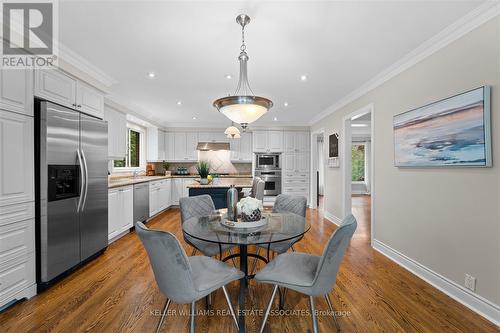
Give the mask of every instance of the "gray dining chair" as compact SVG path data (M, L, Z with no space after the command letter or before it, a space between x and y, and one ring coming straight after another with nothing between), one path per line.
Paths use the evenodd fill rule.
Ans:
M357 227L357 222L353 215L349 214L331 236L323 252L322 256L318 256L296 252L282 254L278 256L255 275L255 281L274 285L273 291L270 299L261 325L260 332L263 332L272 304L274 298L279 287L291 289L309 296L313 325L313 332L318 333L318 326L315 311L315 304L314 297L319 296L324 296L333 315L337 331L340 331L340 327L337 321L334 310L328 295L331 291L336 281L336 276L347 247Z
M257 199L262 200L264 199L265 181L264 181L259 177L254 177L252 183L252 188L250 192L249 196Z
M301 216L305 218L306 214L307 204L307 198L302 196L297 196L286 194L281 194L276 197L275 203L273 207L273 213L292 213ZM257 245L256 254L259 255L260 249L269 250L274 252L280 254L287 252L291 248L294 252L293 245L302 239L302 236L295 238L290 240L274 243ZM254 258L253 264L251 272L254 272L256 266L257 258ZM269 252L268 254L268 261L269 259Z
M196 256L188 257L176 237L168 232L148 229L142 222L135 222L136 231L146 250L154 273L155 279L160 290L167 298L156 332L159 332L164 321L171 301L182 304L191 304L190 332L194 333L195 327L195 302L222 287L233 321L238 329L238 323L229 296L225 287L229 283L240 279L245 275L241 271L222 262L206 256Z
M197 196L180 198L179 204L180 206L181 220L181 224L192 218L200 218L212 214L215 210L215 206L210 195L201 195ZM222 253L227 250L232 253L232 249L235 245L223 244L218 244L204 241L191 237L183 232L184 240L193 247L193 251L190 255L194 255L198 250L207 256L211 257L219 254L219 258L222 259Z

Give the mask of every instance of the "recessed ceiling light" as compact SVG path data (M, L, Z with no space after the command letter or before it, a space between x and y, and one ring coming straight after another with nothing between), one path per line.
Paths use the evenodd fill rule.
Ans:
M195 116L193 116L192 119L195 120L198 118Z
M182 101L178 100L180 101L178 101L175 103L179 106L182 105Z
M350 125L353 127L368 127L368 125L366 124L362 124L354 123Z
M150 79L151 77L151 79L156 77L156 74L153 72L148 72L148 74L147 74Z
M285 108L286 107L289 105L288 102L284 102L283 104Z
M274 116L273 121L277 121L278 119L279 118L275 117Z
M308 79L306 75L304 75L304 74L300 76L300 80L303 81L307 81L307 79Z
M229 80L230 79L232 79L232 75L231 74L227 74L226 73L225 78Z

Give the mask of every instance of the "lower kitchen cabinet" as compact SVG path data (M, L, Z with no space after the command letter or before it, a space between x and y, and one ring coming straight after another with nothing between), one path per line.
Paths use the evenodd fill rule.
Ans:
M165 180L153 181L149 183L150 190L149 201L150 217L151 217L166 209L172 205L171 195L172 191L172 179L163 179Z
M117 188L110 189L108 193L108 240L112 240L121 234L129 230L133 225L133 186L125 186Z
M172 187L171 204L174 205L179 205L179 200L180 198L189 196L189 191L187 187L187 186L193 182L195 178L173 178L172 181Z

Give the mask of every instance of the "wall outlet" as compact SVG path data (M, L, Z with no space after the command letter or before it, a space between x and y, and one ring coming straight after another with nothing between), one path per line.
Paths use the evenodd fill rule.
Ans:
M471 290L471 291L475 291L476 283L476 279L475 277L468 274L465 274L465 287Z

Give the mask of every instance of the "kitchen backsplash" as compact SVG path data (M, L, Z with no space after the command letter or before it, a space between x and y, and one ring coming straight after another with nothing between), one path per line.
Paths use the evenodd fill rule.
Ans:
M246 174L252 174L252 163L232 163L230 159L230 151L222 150L220 151L199 151L198 159L201 160L208 161L210 165L210 172L213 173ZM170 163L169 169L173 174L177 167L184 167L188 168L188 172L192 174L197 174L196 165L197 163L194 162L190 163ZM156 173L163 173L164 169L162 163L154 163Z

